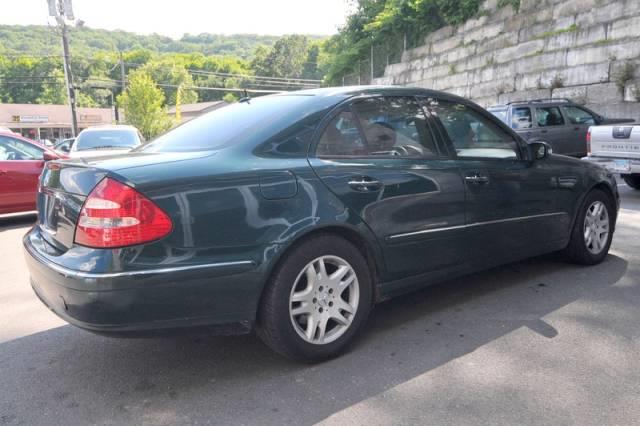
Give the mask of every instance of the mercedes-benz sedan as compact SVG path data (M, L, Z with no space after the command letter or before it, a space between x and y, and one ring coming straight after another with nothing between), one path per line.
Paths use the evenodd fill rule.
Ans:
M590 265L602 261L609 250L619 203L615 180L605 169L575 159L550 154L545 143L528 144L491 114L465 99L429 90L388 87L346 87L287 93L246 100L196 118L123 157L48 162L40 181L37 225L23 238L33 290L51 310L73 325L102 334L133 335L204 326L223 333L246 333L254 328L271 349L295 359L319 360L339 354L363 327L374 303L436 282L540 254L559 251L570 261Z

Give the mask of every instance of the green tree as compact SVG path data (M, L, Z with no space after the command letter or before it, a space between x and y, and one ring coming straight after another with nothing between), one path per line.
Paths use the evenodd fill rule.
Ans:
M164 106L164 94L157 86L149 74L143 70L136 70L129 74L128 86L125 92L118 96L118 103L120 107L124 108L126 121L138 128L147 140L151 139L169 129L172 124L172 119L168 116Z
M178 88L181 88L181 102L185 104L198 102L198 93L189 87L194 86L194 82L191 76L179 58L174 58L168 57L150 61L140 69L149 74L153 80L159 83L165 97L165 101L167 105L175 105Z
M34 102L41 104L68 104L68 98L64 77L64 73L60 70L53 70L50 74L50 78L42 85L42 89L38 97Z
M307 62L308 54L308 41L306 37L301 35L291 35L280 38L271 49L267 50L263 47L256 49L255 57L251 64L256 74L261 75L275 77L299 77L301 76Z

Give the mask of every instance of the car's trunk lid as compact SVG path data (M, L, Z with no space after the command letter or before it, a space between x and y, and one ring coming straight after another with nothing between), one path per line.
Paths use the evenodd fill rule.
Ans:
M213 155L212 153L194 152L187 153L150 154L142 153L132 153L122 156L104 157L92 159L76 159L64 161L55 161L47 163L42 173L37 197L38 225L46 241L58 250L65 251L73 246L77 221L86 198L96 185L107 175L127 184L136 186L136 182L131 182L129 177L119 172L124 170L176 162Z

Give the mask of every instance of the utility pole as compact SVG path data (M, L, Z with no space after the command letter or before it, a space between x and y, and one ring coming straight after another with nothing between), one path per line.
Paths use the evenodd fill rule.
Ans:
M49 14L55 18L62 35L63 61L64 72L67 89L68 98L71 111L72 123L72 136L75 137L78 132L75 89L73 83L73 77L69 61L70 57L69 51L68 28L66 20L73 20L74 18L72 7L72 0L48 0Z
M122 51L119 51L120 68L121 72L121 93L124 93L126 89L126 72L124 60ZM120 117L118 113L117 116L118 123L121 123ZM116 106L116 110L117 112L117 108Z
M374 42L372 38L372 40L370 50L370 80L369 84L373 84L374 74Z

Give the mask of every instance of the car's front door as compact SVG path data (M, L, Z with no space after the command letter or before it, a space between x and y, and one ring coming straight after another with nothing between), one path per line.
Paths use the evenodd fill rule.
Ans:
M383 250L386 268L384 281L393 282L390 286L403 286L397 281L408 277L430 273L438 273L453 267L462 268L466 262L464 246L464 187L457 166L432 134L425 112L414 97L367 97L356 100L337 111L326 125L309 162L325 184L346 206L359 215L375 234Z
M30 144L17 139L5 136L0 136L0 214L35 210L35 204L38 181L44 163L42 150Z
M568 214L557 212L557 180L554 169L543 161L532 161L525 145L487 113L470 105L441 99L430 99L428 105L435 122L435 126L456 151L456 155L466 188L466 221L470 256L478 266L483 267L494 265L543 252L556 241L566 238L566 230L569 226Z

